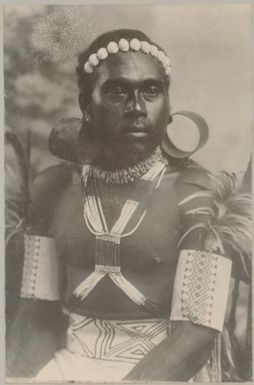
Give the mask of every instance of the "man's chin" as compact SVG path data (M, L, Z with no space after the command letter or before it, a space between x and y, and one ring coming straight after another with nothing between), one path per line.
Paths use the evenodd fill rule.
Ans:
M142 160L146 157L160 144L154 141L144 140L148 138L140 137L139 137L134 140L131 138L133 140L127 140L123 143L122 143L120 147L121 149L120 153L122 158L126 158L126 161L133 164L138 162Z
M135 164L143 160L153 152L153 151L160 143L158 139L153 137L153 139L149 136L139 136L141 137L127 136L127 135L123 138L121 138L121 141L113 141L107 144L104 148L104 153L108 159L109 164L108 165L109 167L118 168L124 168Z

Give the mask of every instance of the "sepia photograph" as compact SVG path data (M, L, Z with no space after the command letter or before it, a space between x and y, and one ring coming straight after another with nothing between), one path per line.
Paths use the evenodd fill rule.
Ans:
M28 4L3 5L4 123L5 253L5 375L7 383L94 383L183 382L212 383L252 381L252 204L251 191L253 103L253 12L251 3L239 3L119 4L46 4L41 2Z

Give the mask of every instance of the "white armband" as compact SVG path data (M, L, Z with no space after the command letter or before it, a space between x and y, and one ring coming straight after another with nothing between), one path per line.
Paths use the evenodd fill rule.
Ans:
M36 298L44 300L60 300L63 296L64 272L64 267L57 254L54 238L31 235L25 235L25 252L23 270L21 290L21 298Z
M193 323L213 328L222 332L227 304L229 290L232 261L222 256L204 251L192 250L182 250L180 255L176 273L172 303L172 310L170 320L174 321L183 320L188 320L193 322Z

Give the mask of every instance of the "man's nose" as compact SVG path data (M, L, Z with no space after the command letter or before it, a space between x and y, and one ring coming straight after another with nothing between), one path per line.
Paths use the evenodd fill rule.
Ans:
M130 113L135 113L140 114L146 116L147 114L146 109L145 102L142 97L142 96L138 90L134 90L129 96L126 107L125 111L127 114Z

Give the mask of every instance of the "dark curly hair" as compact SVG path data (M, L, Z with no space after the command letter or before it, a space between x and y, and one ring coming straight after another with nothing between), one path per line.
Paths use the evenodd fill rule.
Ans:
M88 48L80 53L78 60L78 64L76 68L77 80L80 96L82 93L83 102L86 106L89 103L92 91L92 76L84 72L84 64L88 59L91 54L96 52L102 47L106 47L109 42L114 41L118 42L122 37L130 42L134 38L135 38L141 41L146 41L149 43L155 45L159 49L164 52L165 52L160 46L152 41L147 35L142 32L138 30L130 29L119 29L107 32L101 35L92 42ZM165 82L169 88L169 79L165 74Z

